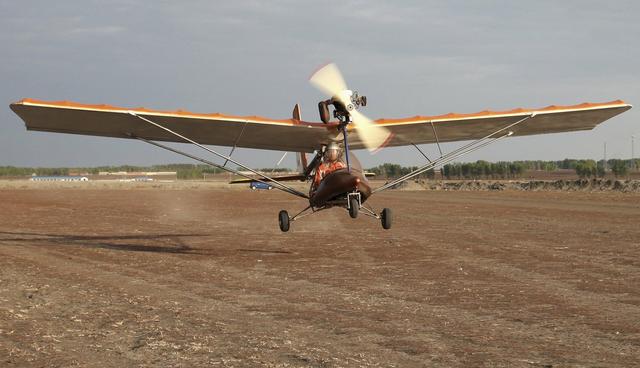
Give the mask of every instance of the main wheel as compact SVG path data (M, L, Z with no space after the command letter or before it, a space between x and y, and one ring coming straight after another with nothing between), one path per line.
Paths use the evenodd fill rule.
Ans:
M289 216L287 211L285 210L281 210L278 215L279 221L279 226L282 232L286 232L289 230L290 224Z
M351 218L357 218L359 209L359 203L357 198L352 196L349 200L349 214Z
M390 209L388 208L384 208L380 215L381 219L382 227L385 229L390 229L392 224L392 213Z

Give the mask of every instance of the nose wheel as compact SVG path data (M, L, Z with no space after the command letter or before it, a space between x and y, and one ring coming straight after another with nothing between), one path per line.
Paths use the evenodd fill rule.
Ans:
M357 196L350 196L349 199L349 209L348 207L349 214L351 218L357 218L360 205L360 203Z

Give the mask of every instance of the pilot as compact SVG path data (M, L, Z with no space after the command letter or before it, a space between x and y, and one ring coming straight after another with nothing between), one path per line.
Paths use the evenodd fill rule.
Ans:
M324 154L324 159L316 169L312 189L313 193L318 187L322 180L329 174L337 170L346 168L346 166L340 159L340 149L339 145L335 142L331 142L328 146Z

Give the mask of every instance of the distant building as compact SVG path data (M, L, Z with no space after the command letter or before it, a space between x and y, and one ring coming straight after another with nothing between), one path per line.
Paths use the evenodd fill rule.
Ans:
M136 177L132 178L122 178L118 180L121 182L150 182L155 180L154 178L146 177Z
M155 171L145 172L105 171L100 171L97 175L93 175L91 179L100 180L117 180L125 182L154 181L173 181L177 180L177 171Z
M134 176L134 177L147 176L176 176L177 172L173 171L159 172L127 172L123 171L117 172L102 171L97 174L103 176L125 176L129 177Z
M143 177L136 177L131 180L135 181L144 182L154 181L154 178L149 177L145 176L141 176Z
M33 176L29 179L32 181L64 181L75 182L80 181L84 182L85 181L89 181L88 177L84 176Z

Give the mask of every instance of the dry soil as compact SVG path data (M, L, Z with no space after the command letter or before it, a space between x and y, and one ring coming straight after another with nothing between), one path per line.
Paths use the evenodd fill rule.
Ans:
M73 366L92 367L163 366L304 367L440 367L571 367L575 366L632 367L640 362L640 198L639 193L390 191L370 199L375 208L392 207L395 216L392 230L383 230L379 222L367 217L350 218L345 210L333 209L293 222L290 233L281 233L277 225L277 211L302 209L304 203L279 192L150 186L101 188L76 186L0 189L0 366L13 367Z

